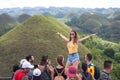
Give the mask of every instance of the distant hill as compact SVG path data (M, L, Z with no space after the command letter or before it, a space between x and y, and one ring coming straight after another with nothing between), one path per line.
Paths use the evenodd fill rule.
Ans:
M56 33L56 32L60 32L68 37L69 33L69 32L71 29L63 23L59 21L58 20L51 17L45 17L40 15L36 15L30 18L22 24L16 27L10 31L6 34L1 37L0 38L0 66L1 64L0 73L1 74L0 76L10 76L12 72L11 73L12 66L13 64L18 63L19 63L20 60L25 57L26 54L32 54L35 56L35 60L38 64L39 63L40 57L45 54L49 55L54 65L55 63L55 57L60 54L64 55L66 60L66 58L68 53L66 46L66 42L59 37ZM86 47L81 44L80 43L79 51L82 61L83 59L85 54L89 52L90 52Z
M29 15L24 13L25 14L21 14L18 18L18 20L17 18L18 22L22 23L23 22L32 16Z
M73 18L72 17L70 21L66 22L66 24L74 28L75 26L78 30L79 31L84 33L88 33L88 34L97 32L99 36L107 40L115 42L119 42L120 40L119 36L120 34L119 29L120 31L120 12L118 11L117 11L113 14L110 15L112 16L108 18L108 17L101 16L101 15L97 13L89 12L84 13L79 17Z
M83 13L80 17L76 18L72 18L71 21L69 21L66 23L70 26L74 27L78 27L80 31L84 32L85 33L91 33L98 32L101 26L102 27L104 25L110 25L110 23L107 19L107 18L104 17L99 15L100 14L87 12L85 13Z
M6 13L4 13L0 15L0 23L5 23L3 22L11 23L9 22L13 23L15 22L15 21L11 16Z
M112 14L107 17L114 20L120 20L120 11L119 10L112 13L110 13Z
M16 20L6 13L4 13L0 15L0 36L6 33L7 32L11 29L18 24Z
M106 26L104 26L100 28L99 35L105 39L115 42L120 42L120 36L119 38L120 34L120 30L119 32L120 28L120 20L115 20L117 21L114 21L110 24L112 25Z
M25 13L31 15L37 14L41 14L48 13L49 15L49 13L54 16L59 17L55 15L59 14L57 13L60 12L63 14L67 15L72 12L74 12L80 14L84 13L85 12L92 12L99 13L99 14L107 17L113 13L115 12L113 11L120 11L120 8L107 8L109 9L101 8L93 8L95 9L89 8L79 8L65 7L51 7L47 8L43 7L36 7L30 8L32 7L27 7L21 8L23 9L16 7L18 8L8 8L0 9L0 14L5 13L7 13L13 16L20 13Z

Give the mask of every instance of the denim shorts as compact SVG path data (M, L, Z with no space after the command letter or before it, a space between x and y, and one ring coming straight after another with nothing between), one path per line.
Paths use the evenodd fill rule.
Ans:
M73 63L77 60L80 61L78 52L70 54L69 53L67 60L67 62L72 63Z

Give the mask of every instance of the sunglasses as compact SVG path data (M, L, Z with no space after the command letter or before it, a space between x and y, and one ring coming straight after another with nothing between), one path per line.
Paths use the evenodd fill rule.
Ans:
M74 33L70 33L70 35L76 35Z

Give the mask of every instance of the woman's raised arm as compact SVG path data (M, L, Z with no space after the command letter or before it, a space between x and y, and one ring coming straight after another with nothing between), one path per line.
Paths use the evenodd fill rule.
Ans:
M79 39L78 38L78 42L81 42L86 40L94 36L96 36L97 33L93 34L92 34L83 38Z
M60 37L66 41L69 41L69 39L60 33L58 31L57 33Z

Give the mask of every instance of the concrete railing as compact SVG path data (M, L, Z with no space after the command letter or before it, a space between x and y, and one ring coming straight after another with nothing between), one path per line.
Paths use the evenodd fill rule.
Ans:
M0 77L0 80L11 80L11 77Z

